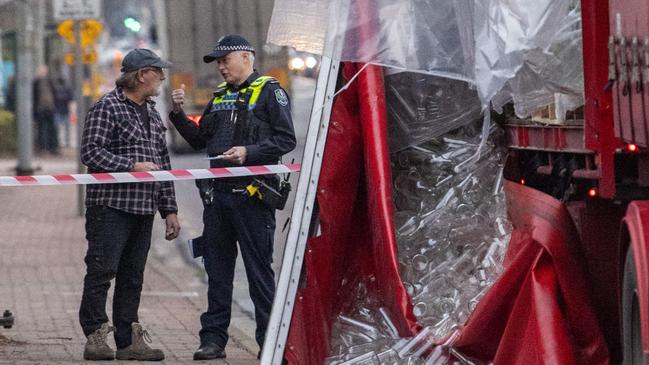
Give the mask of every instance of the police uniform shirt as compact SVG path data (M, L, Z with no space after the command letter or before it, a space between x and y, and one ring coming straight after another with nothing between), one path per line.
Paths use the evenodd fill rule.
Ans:
M253 165L276 164L281 156L289 152L295 148L296 142L295 134L291 116L290 101L287 94L277 82L268 82L262 89L251 113L264 124L269 126L270 131L260 131L261 134L256 143L244 145L247 151L246 161L243 165ZM208 156L215 156L221 154L237 144L233 141L235 124L244 121L247 113L242 110L235 111L236 117L232 116L232 111L221 111L213 121L207 121L206 115L210 113L213 106L210 102L204 111L200 126L197 126L187 118L184 112L177 113L171 112L170 119L180 133L194 149L200 149L207 148ZM230 84L225 85L230 92L237 92L250 86L261 75L255 70L246 81L237 87ZM238 165L224 160L211 160L211 167L230 167Z

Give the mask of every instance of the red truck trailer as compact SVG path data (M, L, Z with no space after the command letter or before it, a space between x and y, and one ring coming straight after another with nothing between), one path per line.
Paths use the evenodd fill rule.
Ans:
M532 118L522 119L506 112L496 119L505 131L508 156L504 171L508 215L514 228L507 254L505 271L483 298L454 341L454 346L476 363L529 364L646 364L649 351L649 248L649 137L649 2L633 0L581 0L583 47L584 106L570 113L565 123L557 124ZM357 81L339 94L331 106L323 105L317 112L326 115L331 108L331 118L318 119L312 132L314 145L305 162L303 191L298 190L297 216L294 211L295 237L309 235L283 261L292 265L286 288L296 287L281 295L276 303L266 346L263 360L282 358L293 364L322 364L328 353L332 322L347 303L341 302L339 289L356 276L371 275L373 283L369 290L382 297L400 337L413 337L421 329L412 313L412 304L399 276L392 218L391 187L383 73L381 67L346 63L340 70L336 62L323 61L323 70L330 72L321 94L333 96L335 80Z
M647 153L649 125L645 108L648 102L649 58L649 2L628 1L582 1L582 12L585 96L583 119L569 126L545 126L533 122L517 120L505 122L511 154L506 176L513 182L525 181L529 187L549 194L553 191L565 191L566 196L558 197L566 207L579 234L583 256L579 258L585 264L587 281L595 312L608 346L612 363L645 364L649 345L649 275L647 241L649 185L647 178L649 158ZM510 189L508 199L525 201L527 194L519 189ZM559 188L558 184L564 184L566 189Z

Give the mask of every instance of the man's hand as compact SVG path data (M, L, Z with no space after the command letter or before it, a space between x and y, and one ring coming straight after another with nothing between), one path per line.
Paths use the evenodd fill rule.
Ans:
M185 99L185 84L181 84L180 89L176 89L172 91L172 99L173 113L177 113L182 111Z
M241 146L236 146L231 148L223 153L224 158L223 159L231 162L239 164L243 164L246 160L247 155L247 151L245 147Z
M171 213L166 216L165 221L166 225L165 238L166 240L170 241L178 237L179 233L181 229L176 213Z
M149 162L136 162L133 167L132 172L138 172L157 171L161 169L154 163L150 162Z

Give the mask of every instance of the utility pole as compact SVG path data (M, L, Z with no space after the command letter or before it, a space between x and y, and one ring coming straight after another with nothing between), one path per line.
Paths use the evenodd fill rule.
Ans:
M167 2L164 0L154 0L153 13L154 11L154 20L156 25L157 43L162 58L169 60L169 45L168 34L167 11ZM163 89L161 95L156 99L159 106L159 110L166 121L166 116L169 111L168 106L168 99L170 94L169 90L170 86L170 81L167 77L163 84ZM171 136L169 133L167 137Z
M81 140L84 121L87 108L86 101L83 94L83 76L84 67L82 60L81 31L81 20L74 20L74 34L75 38L74 55L74 95L77 106L77 147L81 149ZM78 185L77 193L78 197L78 212L79 216L83 216L85 212L85 206L84 202L85 190L84 185ZM77 154L77 173L81 174L85 173L85 168L80 159L80 154Z
M23 0L17 2L20 23L22 28L17 35L17 63L16 86L16 115L18 147L18 161L16 169L17 175L31 175L34 171L32 166L33 148L32 87L33 77L32 79L34 44L32 41L34 30L34 20L31 5L28 0Z
M29 5L34 13L33 20L34 28L32 41L34 46L33 61L34 71L41 65L46 65L44 42L45 36L45 22L46 24L45 8L48 4L46 2L38 0L29 0Z
M85 117L90 101L90 91L87 98L84 94L84 77L90 75L90 69L83 63L94 63L96 59L96 53L92 47L85 50L88 59L83 59L84 52L83 47L92 46L103 28L100 23L92 19L100 19L101 1L97 0L70 1L65 0L54 0L53 5L53 19L60 22L57 32L74 46L74 94L77 107L77 142L79 149L81 145L81 138ZM85 213L84 198L85 192L84 185L78 185L78 212L81 217ZM81 174L85 173L85 166L81 163L80 154L77 154L77 172Z

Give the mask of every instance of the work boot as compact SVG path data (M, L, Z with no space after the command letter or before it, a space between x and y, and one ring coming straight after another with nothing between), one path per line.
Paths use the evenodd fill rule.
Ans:
M148 331L144 330L139 323L132 323L132 342L128 347L121 349L117 349L116 355L116 359L121 360L155 361L161 361L166 357L161 349L153 349L147 344L152 342Z
M83 359L88 360L114 360L115 356L115 351L106 343L107 337L110 332L114 331L114 327L110 326L107 322L101 325L101 327L91 334L87 336L87 342L84 349Z

